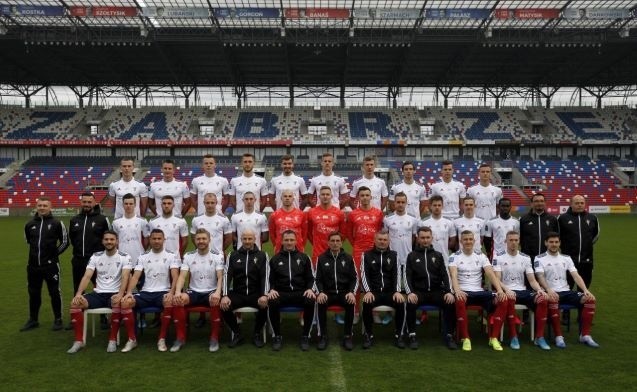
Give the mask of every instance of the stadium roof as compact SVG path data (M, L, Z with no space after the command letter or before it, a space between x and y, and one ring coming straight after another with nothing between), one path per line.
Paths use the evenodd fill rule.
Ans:
M635 12L637 1L604 0L600 1L315 1L102 0L82 1L51 0L21 1L1 0L0 33L0 83L19 85L106 85L129 86L160 85L193 86L375 86L472 86L481 87L533 86L608 86L637 84L637 37Z

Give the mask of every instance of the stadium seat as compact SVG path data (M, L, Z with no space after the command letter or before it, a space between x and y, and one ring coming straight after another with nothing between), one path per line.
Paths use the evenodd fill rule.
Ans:
M112 309L104 307L105 308L98 308L88 309L84 310L83 338L83 343L86 344L87 330L88 323L88 319L91 318L91 336L95 338L95 320L96 316L103 315L108 315L112 314ZM117 343L119 346L120 336L118 330L117 339Z
M523 311L528 310L529 314L530 334L530 338L533 343L535 336L535 325L534 312L526 306L522 304L515 304L515 310ZM505 327L508 327L508 320L505 320L502 326L500 336L500 341L503 341L504 331ZM520 328L519 327L519 332L522 332L523 322L518 319ZM515 316L517 319L517 314Z
M163 307L148 307L140 308L136 307L135 312L137 320L136 321L136 328L139 332L139 335L143 335L144 329L145 329L144 320L145 314L152 313L152 314L159 313L163 312Z
M254 313L254 314L258 313L259 309L252 307L242 307L234 310L234 313L238 313L242 315L245 314L250 313ZM264 324L262 331L263 339L264 344L266 341L266 334L267 336L266 329L266 325Z

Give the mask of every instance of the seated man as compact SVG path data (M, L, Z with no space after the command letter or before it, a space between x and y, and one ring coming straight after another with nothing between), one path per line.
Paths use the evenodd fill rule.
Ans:
M561 329L559 313L559 304L566 304L577 306L581 313L581 334L579 338L580 342L594 348L600 347L593 339L590 333L596 306L595 296L589 291L570 257L560 253L560 238L557 232L549 232L545 241L547 252L539 255L535 258L535 270L539 283L547 292L549 301L548 306L549 315L555 334L555 343L557 348L565 348L566 346ZM570 291L567 279L568 272L582 292Z
M536 327L535 332L535 344L545 351L550 349L544 338L544 331L547 318L547 295L535 278L530 257L518 251L520 236L517 231L510 231L505 236L506 252L496 252L492 263L495 274L501 282L502 287L508 299L507 310L507 319L509 327L510 347L516 350L520 348L519 340L517 336L515 304L521 304L526 306L530 309L534 310ZM525 284L525 276L533 290L528 290Z
M127 292L122 301L122 314L135 307L139 308L154 307L162 308L160 328L157 346L158 350L163 352L167 351L166 340L167 331L173 315L172 308L174 294L180 266L180 259L178 254L170 252L164 249L165 236L161 229L152 229L149 239L150 250L140 256L134 268L134 273L128 284ZM125 346L121 351L128 352L134 349L137 345L136 339L129 339ZM143 272L145 277L141 291L133 295L133 291Z
M108 230L103 234L102 243L106 250L94 253L87 264L86 271L79 284L77 292L71 302L70 314L75 336L75 340L72 346L67 352L72 355L84 347L83 336L84 310L108 307L112 308L111 324L107 352L115 352L117 348L116 338L120 327L121 313L120 303L128 283L132 266L130 256L118 250L118 236L115 232ZM132 313L129 311L124 318L129 338L135 340L135 331ZM92 293L82 295L95 272L97 274L96 285Z
M402 279L396 253L389 249L389 233L387 229L382 229L374 234L374 248L364 253L361 262L361 275L363 298L363 319L365 331L363 338L363 349L369 349L373 344L373 308L382 305L393 307L396 313L395 322L395 339L398 347L404 348L404 342L402 338L405 311L404 298L401 292L400 284Z
M316 301L318 305L319 335L318 349L323 350L327 347L328 341L326 322L327 308L331 305L339 305L345 309L345 317L343 337L343 347L350 352L354 348L352 339L353 331L354 306L358 287L358 275L351 255L347 254L342 248L342 238L340 233L336 232L329 235L328 244L329 249L319 256L316 268L316 279L315 283L317 294ZM302 349L306 350L307 346L302 345Z
M440 252L434 250L432 245L433 239L432 230L428 227L420 227L417 232L416 248L408 255L405 268L405 291L407 295L407 328L409 335L409 348L418 349L418 343L416 337L416 311L420 305L434 305L442 309L443 319L443 331L445 343L449 349L453 350L457 349L453 334L453 327L455 315L454 306L454 298L449 285L449 279L443 256Z
M259 348L263 347L264 343L261 332L266 322L268 301L267 294L267 268L268 258L266 253L260 250L256 245L256 233L248 228L241 235L241 246L237 251L233 252L228 256L225 271L223 290L223 296L221 300L221 308L224 320L232 332L232 339L229 345L230 349L244 342L237 320L233 311L242 307L252 307L258 309L255 322L253 338L253 344Z
M179 351L185 342L187 317L185 306L189 305L210 307L211 332L209 340L209 352L216 352L219 348L219 332L221 323L219 306L221 297L224 262L223 255L218 250L210 248L210 234L205 228L198 228L195 233L196 251L188 252L184 257L175 289L175 294L173 302L173 311L177 337L170 351L175 352ZM182 292L186 282L188 278L188 292Z
M282 347L282 339L280 327L280 308L289 306L303 308L303 332L300 340L301 348L306 351L309 347L309 335L314 313L315 294L313 290L314 280L310 258L296 249L296 235L292 230L282 232L282 250L269 261L269 285L268 298L269 308L268 315L274 335L272 343L272 350L279 351Z
M503 351L498 338L506 312L507 299L499 281L494 274L493 269L486 256L482 253L474 251L474 233L469 230L465 230L460 233L461 249L449 258L449 269L456 300L456 310L457 326L462 345L462 350L471 352L471 342L469 337L466 305L479 305L489 313L493 313L494 322L489 334L489 346L496 351ZM496 292L485 290L482 285L483 272L495 288Z

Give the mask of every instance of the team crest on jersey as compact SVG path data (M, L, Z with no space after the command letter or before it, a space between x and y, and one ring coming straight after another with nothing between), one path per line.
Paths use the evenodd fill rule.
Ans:
M50 224L48 224L47 227L49 230L51 229L52 225Z
M420 259L415 259L417 260L414 262L419 263L422 261Z
M387 262L388 265L391 264L391 259L389 258L388 257Z
M566 223L569 224L573 224L573 221L570 220Z
M74 226L77 227L79 227L79 223L77 221Z
M550 226L550 221L547 219L545 222L547 227Z
M586 221L587 225L590 225L590 221L588 218Z
M259 258L255 257L254 256L253 261L255 265L258 264L258 259Z
M325 264L326 267L329 267L329 263L327 261Z
M345 266L345 262L344 259L341 263L343 267Z
M283 262L279 262L278 265L282 266L283 264Z
M497 259L494 258L492 262L493 267L494 266L498 265L498 263Z
M431 258L431 259L434 264L436 262L436 258L434 257Z
M95 222L92 222L91 226L94 227L95 226Z
M301 266L300 265L301 260L300 259L296 259L297 265L297 266Z

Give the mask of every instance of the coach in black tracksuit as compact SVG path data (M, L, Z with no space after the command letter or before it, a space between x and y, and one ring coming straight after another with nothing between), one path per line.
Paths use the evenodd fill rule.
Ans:
M268 317L274 334L272 345L273 350L280 351L282 344L282 338L280 328L280 307L302 307L304 324L301 339L301 349L307 350L309 335L314 315L315 294L313 290L314 279L310 257L296 249L296 235L292 230L287 230L282 233L282 244L281 251L270 260L269 265Z
M110 229L110 224L108 218L101 214L100 206L96 204L94 195L90 192L86 192L81 195L81 210L79 214L71 218L69 229L69 235L73 251L73 256L71 261L73 277L73 293L77 292L78 287L86 269L90 257L96 252L103 251L102 239L104 232ZM95 275L92 279L94 285L95 283Z
M317 296L316 300L318 304L319 336L318 350L324 350L328 344L326 322L327 308L332 305L337 305L345 308L345 314L343 338L343 345L346 350L352 350L353 346L352 338L353 330L354 307L356 300L356 294L358 290L358 276L352 256L346 253L342 248L342 239L340 233L331 233L328 238L328 249L318 257L316 268L316 276L315 280Z
M27 270L27 276L29 299L30 318L20 330L25 331L39 327L38 319L41 302L41 291L43 282L46 282L51 302L54 318L53 330L62 330L61 293L59 285L60 277L59 255L65 251L69 244L66 229L63 223L53 217L51 213L51 202L49 198L42 197L37 200L37 212L32 220L27 223L24 228L25 238L29 246L29 252Z
M544 195L540 193L536 193L532 198L531 210L525 215L520 218L520 244L521 252L531 257L532 262L537 255L546 252L545 240L548 232L559 232L558 222L556 217L545 211L545 199Z
M365 331L363 338L363 349L370 348L373 343L373 308L382 305L394 307L395 312L395 337L397 345L401 348L405 347L402 338L404 327L405 306L404 298L401 292L401 282L402 278L396 252L389 249L389 233L384 229L374 235L374 248L364 253L361 262L361 275L363 298L363 320Z
M427 227L420 227L417 233L417 247L408 255L405 268L405 291L407 295L407 326L409 334L409 346L413 349L418 347L415 333L416 319L416 311L420 305L434 305L442 309L443 319L443 334L448 348L453 349L457 348L452 335L455 316L454 297L451 292L447 270L441 253L434 250L432 244L433 238L431 229Z
M223 317L233 334L230 347L234 347L243 341L240 329L233 311L242 307L252 307L258 309L254 328L253 343L258 347L263 347L264 343L260 332L264 327L267 316L267 300L268 284L267 278L268 260L266 253L260 250L255 243L255 234L247 229L242 234L242 246L236 251L232 252L229 256L225 267L223 289L223 295L220 306L223 311Z

